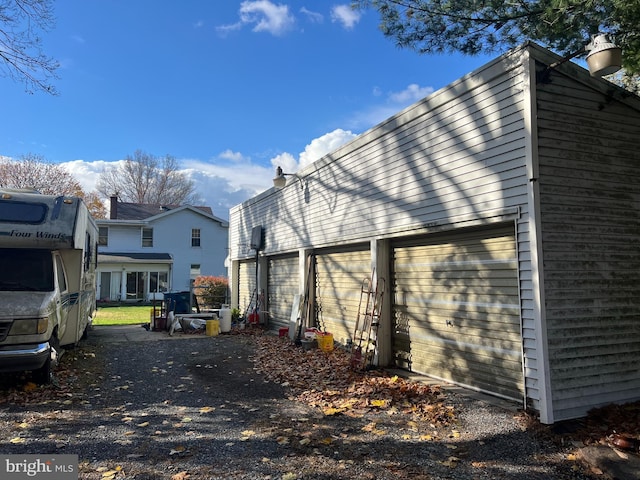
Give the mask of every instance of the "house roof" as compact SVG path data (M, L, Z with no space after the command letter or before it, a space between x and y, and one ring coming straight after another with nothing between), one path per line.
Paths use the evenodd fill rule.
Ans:
M97 224L120 223L134 225L143 225L154 220L183 211L187 210L206 217L218 223L224 228L228 227L228 222L213 215L212 208L205 206L178 205L146 204L118 201L116 196L112 196L111 200L110 215L109 219L102 219L96 222Z
M146 204L122 202L117 202L116 216L112 219L123 220L142 220L167 212L181 208L181 205ZM194 206L193 208L202 212L210 216L214 216L211 208L206 206Z
M171 263L174 261L170 253L142 253L120 252L103 252L98 254L98 263L104 264L111 263L138 263L142 262L147 263Z

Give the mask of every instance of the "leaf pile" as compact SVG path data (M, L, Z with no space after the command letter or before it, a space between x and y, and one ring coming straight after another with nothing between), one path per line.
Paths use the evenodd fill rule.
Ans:
M360 417L367 413L384 412L388 414L400 413L417 415L422 419L432 423L447 424L453 421L455 417L452 407L445 405L445 399L440 387L411 381L379 371L358 372L351 369L351 353L341 349L325 352L317 348L306 350L296 346L286 338L278 338L266 335L256 337L256 349L253 359L256 371L267 379L290 389L297 400L319 409L326 415L344 415Z
M67 406L72 404L85 402L85 392L79 385L95 382L102 373L100 368L101 360L96 358L95 352L91 348L85 347L76 349L63 355L58 366L54 371L52 382L46 385L37 385L32 381L29 373L21 372L0 377L0 404L8 403L14 405L45 405L49 404Z
M640 440L640 402L632 402L630 403L618 405L614 404L590 410L585 418L580 420L580 427L572 436L581 442L586 445L597 444L609 444L618 438L637 440L636 445Z

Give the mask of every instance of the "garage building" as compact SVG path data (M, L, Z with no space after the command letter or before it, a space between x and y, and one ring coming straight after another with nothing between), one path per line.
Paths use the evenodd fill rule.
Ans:
M231 287L235 304L243 309L255 293L264 293L263 319L273 329L288 325L293 299L307 290L316 308L310 322L331 331L338 342L346 342L353 333L364 278L385 279L384 301L375 359L378 365L399 367L518 402L539 413L541 422L550 423L583 416L591 407L640 400L640 98L568 62L549 69L560 57L530 42L502 56L414 104L290 177L284 189L273 188L231 209L229 233ZM263 229L260 245L251 244L256 225Z

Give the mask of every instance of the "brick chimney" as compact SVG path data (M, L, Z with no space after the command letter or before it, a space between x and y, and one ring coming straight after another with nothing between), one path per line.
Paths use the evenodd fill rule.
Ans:
M117 219L118 209L117 210L118 199L117 195L112 195L110 198L110 219Z

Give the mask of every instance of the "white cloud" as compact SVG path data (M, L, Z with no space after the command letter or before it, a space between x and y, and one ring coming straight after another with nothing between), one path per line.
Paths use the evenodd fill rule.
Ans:
M356 137L358 136L352 132L339 129L333 131L311 141L311 143L306 146L304 151L300 155L299 164L301 169L306 166L321 158L325 155L337 149Z
M357 137L353 132L337 129L311 141L299 155L298 159L289 153L283 153L271 159L271 163L274 168L280 166L286 173L294 173L298 170L307 166Z
M379 103L365 110L356 113L345 123L349 128L362 131L372 127L390 117L396 114L401 110L433 93L433 87L422 87L417 84L410 84L405 89L395 92L388 92L384 95L385 99L384 103ZM374 87L371 94L375 97L383 97L382 90L378 87Z
M308 20L313 23L322 23L324 20L324 16L320 13L311 11L304 7L303 6L300 10L301 13L307 16Z
M234 24L224 25L216 27L216 30L220 35L225 36L231 32L242 29L243 24L242 22L238 22Z
M267 32L279 37L291 29L295 23L295 17L289 13L289 7L286 5L277 5L268 0L256 0L254 1L243 1L240 6L239 14L240 20L236 23L217 27L217 31L223 34L239 29L246 25L254 25L251 31L258 32Z
M393 92L389 94L389 100L395 104L399 105L401 104L407 106L429 95L434 91L433 87L421 87L417 84L414 83L407 86L403 91L397 92Z
M238 152L234 152L228 149L219 154L219 158L220 158L232 161L237 163L241 162L246 159L245 158L242 154Z
M60 165L70 173L81 185L84 191L88 192L95 191L97 182L99 175L103 172L106 167L117 165L118 162L108 162L103 160L99 160L91 162L86 162L82 160L75 160L62 163Z
M230 150L225 150L209 161L194 159L178 159L181 166L181 172L189 176L194 183L196 195L200 197L203 205L210 206L218 217L227 219L230 208L272 187L272 181L277 166L281 166L285 172L292 173L310 164L356 137L353 132L337 129L311 141L297 159L292 153L284 152L272 158L267 166L254 163L251 158ZM124 160L110 162L102 160L91 161L75 160L59 164L76 178L86 192L95 191L98 178L106 167L116 166Z
M280 166L284 172L289 173L293 173L299 169L299 163L292 154L286 152L281 154L280 154L270 160L274 171L276 167Z
M332 21L342 24L343 27L347 29L352 29L359 21L361 17L360 12L352 9L349 5L344 4L342 5L337 5L332 7L331 11L331 15Z

